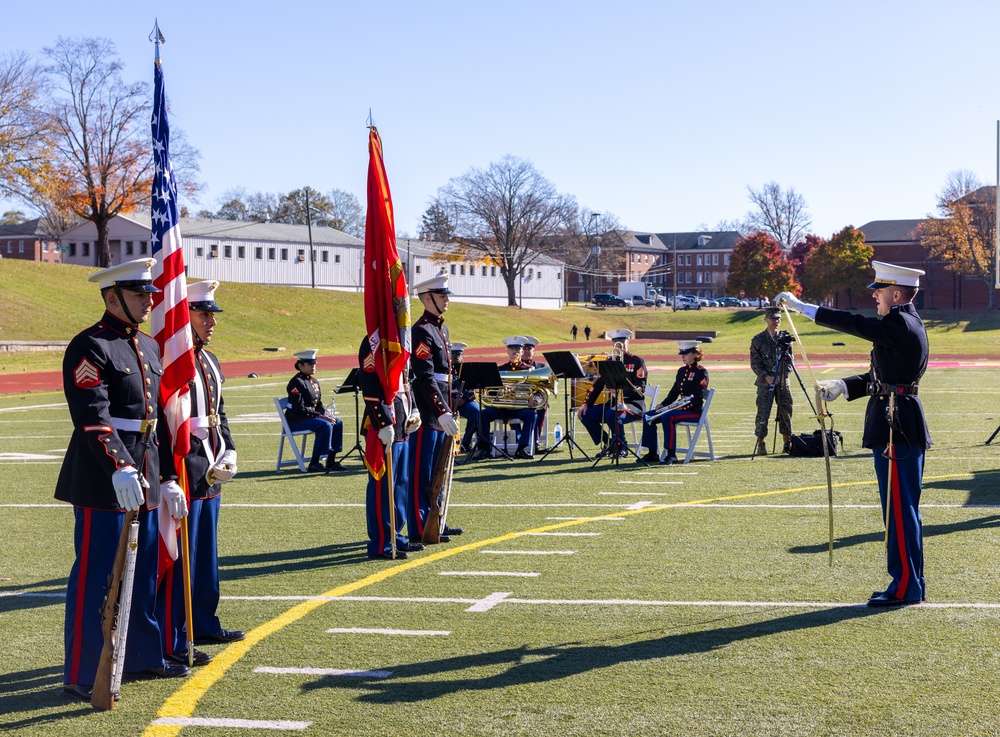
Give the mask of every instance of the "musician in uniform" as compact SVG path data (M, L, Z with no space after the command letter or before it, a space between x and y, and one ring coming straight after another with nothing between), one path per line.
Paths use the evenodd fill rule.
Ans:
M345 470L343 465L336 461L336 454L342 451L343 422L334 416L335 407L326 408L323 403L320 382L314 378L317 362L317 349L308 349L293 354L297 359L295 366L297 373L289 382L286 389L289 406L284 411L291 432L305 430L316 433L311 460L307 470L318 473ZM325 467L320 463L323 455L327 458Z
M362 430L366 432L365 464L369 474L366 496L366 511L368 536L367 553L369 558L392 559L392 538L396 538L396 558L407 559L407 552L423 551L424 547L417 536L411 543L401 533L406 522L408 505L411 490L407 440L409 433L421 423L405 386L398 391L391 405L386 402L383 387L376 370L376 360L369 338L364 336L359 351L359 384L365 404ZM388 479L386 461L392 462L391 470L393 493L392 506L395 512L395 531L391 520Z
M535 336L525 336L525 341L522 354L522 363L530 369L535 369L545 367L546 363L535 358L535 350L540 342ZM535 410L536 414L535 424L536 442L536 448L541 438L541 434L547 412L548 404Z
M647 449L647 454L641 459L646 462L656 462L659 458L657 436L657 425L663 425L665 452L663 464L671 465L678 462L675 452L676 444L676 425L680 422L690 422L699 420L709 382L708 372L701 364L703 356L699 341L679 341L679 351L683 364L677 371L674 383L664 400L644 418L641 445ZM667 406L672 408L664 411Z
M480 406L476 400L474 391L465 389L462 381L459 376L466 344L461 342L451 343L452 377L452 405L461 417L466 419L466 428L460 445L462 452L469 453L472 449L473 437L477 435L480 415Z
M516 426L517 446L513 458L529 459L534 458L530 451L530 441L536 425L537 415L535 409L527 408L515 409L487 406L482 409L480 421L484 429L488 432L494 421L501 420L505 425L514 419L520 423ZM525 336L509 336L502 339L508 353L508 361L499 366L500 371L506 372L519 371L529 371L532 367L522 363L523 348L527 341ZM490 452L489 442L481 438L479 442L479 458L486 458Z
M64 390L74 428L56 486L55 499L73 504L75 559L68 578L65 613L65 662L63 680L65 694L89 702L103 645L102 612L127 511L137 511L139 530L128 630L125 643L124 670L168 677L187 675L187 667L163 660L163 636L155 609L158 554L158 514L169 514L178 520L188 512L184 496L176 480L167 426L158 422L161 410L158 400L162 371L157 342L137 328L151 315L153 287L151 270L156 259L142 259L122 263L92 274L88 279L99 284L106 309L100 321L76 335L68 345L63 362Z
M753 337L750 346L750 366L756 377L756 405L755 432L758 438L756 455L767 455L766 441L771 409L768 405L772 384L774 384L772 404L776 406L779 429L783 439L784 452L788 452L792 433L791 422L793 403L789 380L792 357L790 344L786 347L780 343L778 334L781 323L781 310L775 307L765 309L766 329ZM787 353L778 365L778 357ZM776 365L780 375L775 377Z
M178 558L163 576L161 596L164 621L169 623L165 648L168 659L187 664L187 635L189 626L192 640L199 643L226 643L243 640L245 635L242 631L223 629L217 613L221 590L219 573L217 534L222 484L231 480L237 473L237 454L224 407L222 388L225 381L218 358L207 349L217 324L216 314L223 311L213 299L220 282L209 280L187 284L187 296L195 359L195 377L191 385L190 451L185 457L189 504L188 527L188 549L191 577L192 623L186 626L182 557ZM211 662L211 655L195 649L192 660L195 667Z
M408 437L410 492L407 508L407 533L411 541L420 542L431 501L431 491L434 469L443 446L445 434L458 436L459 426L450 406L451 382L450 353L447 328L444 324L444 316L449 304L448 276L440 274L415 285L415 291L425 310L411 328L410 382L415 403L420 414L421 426ZM451 535L461 534L461 528L446 527L440 538L441 542L449 542Z
M609 433L603 430L602 425L607 425L614 437L624 444L624 425L642 418L645 408L645 391L647 375L644 359L629 352L629 340L635 336L631 330L622 328L608 332L607 337L614 342L614 353L616 357L620 356L630 383L628 387L623 390L620 403L616 398L602 404L597 401L605 386L603 376L597 379L579 410L579 418L589 433L595 445L606 444L610 439ZM621 458L628 454L627 447L622 447L620 454Z
M867 287L872 290L879 317L869 317L807 304L787 292L777 295L776 304L784 303L817 323L872 342L870 370L857 376L818 382L821 394L827 402L844 395L849 401L868 396L862 446L872 449L884 520L887 525L887 568L891 581L886 590L874 591L867 605L877 607L920 603L926 596L923 562L922 522L919 508L925 453L931 441L918 391L919 382L926 369L929 354L926 331L913 303L924 271L873 261L875 280Z

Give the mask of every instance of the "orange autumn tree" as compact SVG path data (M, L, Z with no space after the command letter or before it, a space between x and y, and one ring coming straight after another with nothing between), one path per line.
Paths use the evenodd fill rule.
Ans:
M759 231L742 240L734 247L731 257L728 280L728 287L731 292L744 291L747 296L752 298L765 297L772 298L781 291L789 291L798 295L801 291L801 286L795 281L793 265L785 258L777 241L769 234Z

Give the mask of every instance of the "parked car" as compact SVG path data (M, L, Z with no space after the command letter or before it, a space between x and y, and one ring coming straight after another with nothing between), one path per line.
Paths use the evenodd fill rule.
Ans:
M655 307L666 307L669 303L667 299L663 297L657 297L655 300Z
M703 307L696 297L685 295L677 295L674 300L675 309L680 310L685 310L696 309L700 310Z
M655 304L654 300L641 297L632 297L631 302L633 306L652 306Z
M741 302L741 300L735 297L730 297L721 297L718 301L722 307L740 307L744 306Z
M593 295L592 302L594 305L601 306L627 306L631 304L622 298L615 295L604 293L598 293Z

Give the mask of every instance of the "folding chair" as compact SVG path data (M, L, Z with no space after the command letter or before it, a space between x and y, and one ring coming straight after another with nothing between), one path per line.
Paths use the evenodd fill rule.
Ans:
M643 418L641 417L627 425L631 428L632 440L632 446L635 451L639 453L639 439L637 436L637 426L642 429L643 423ZM648 405L644 404L644 413L656 407L656 402L660 386L653 386L650 392L646 395L645 400L648 400Z
M275 404L282 427L282 431L279 440L279 447L277 457L276 472L279 472L282 468L297 465L301 472L307 472L306 447L309 436L314 435L310 430L291 431L284 413L289 404L286 396L273 399ZM282 460L286 439L295 458L287 460ZM301 437L301 448L296 441L296 437Z
M494 448L493 453L494 458L498 455L496 448L502 449L506 453L512 455L517 449L516 435L520 428L521 420L516 418L502 419L493 420L491 430ZM529 454L534 455L536 448L536 439L533 435L529 440L528 449Z
M687 447L678 446L674 451L678 454L685 452L684 464L689 463L694 456L705 457L714 462L715 458L708 417L709 411L715 392L715 388L709 388L704 403L701 415L697 422L677 422L676 427L684 427L687 433L688 443ZM708 445L708 452L695 450L699 437L704 429Z

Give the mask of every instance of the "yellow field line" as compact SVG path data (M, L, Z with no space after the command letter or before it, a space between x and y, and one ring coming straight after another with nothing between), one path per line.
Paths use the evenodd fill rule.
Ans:
M186 718L192 715L199 701L215 683L255 645L268 636L297 621L328 601L322 600L309 600L298 604L277 617L248 632L244 640L230 644L208 664L195 670L179 689L167 699L157 713L158 718ZM365 587L376 584L407 571L462 553L534 533L551 531L613 517L631 516L672 508L826 489L824 484L771 491L756 492L644 507L640 509L619 511L592 518L564 521L524 531L509 533L481 541L443 550L384 569L356 581L336 587L322 594L326 598L344 596ZM182 726L149 724L142 737L174 737L180 733ZM836 483L833 487L840 487L877 484L875 480ZM964 473L925 477L927 481L969 476L973 474Z

